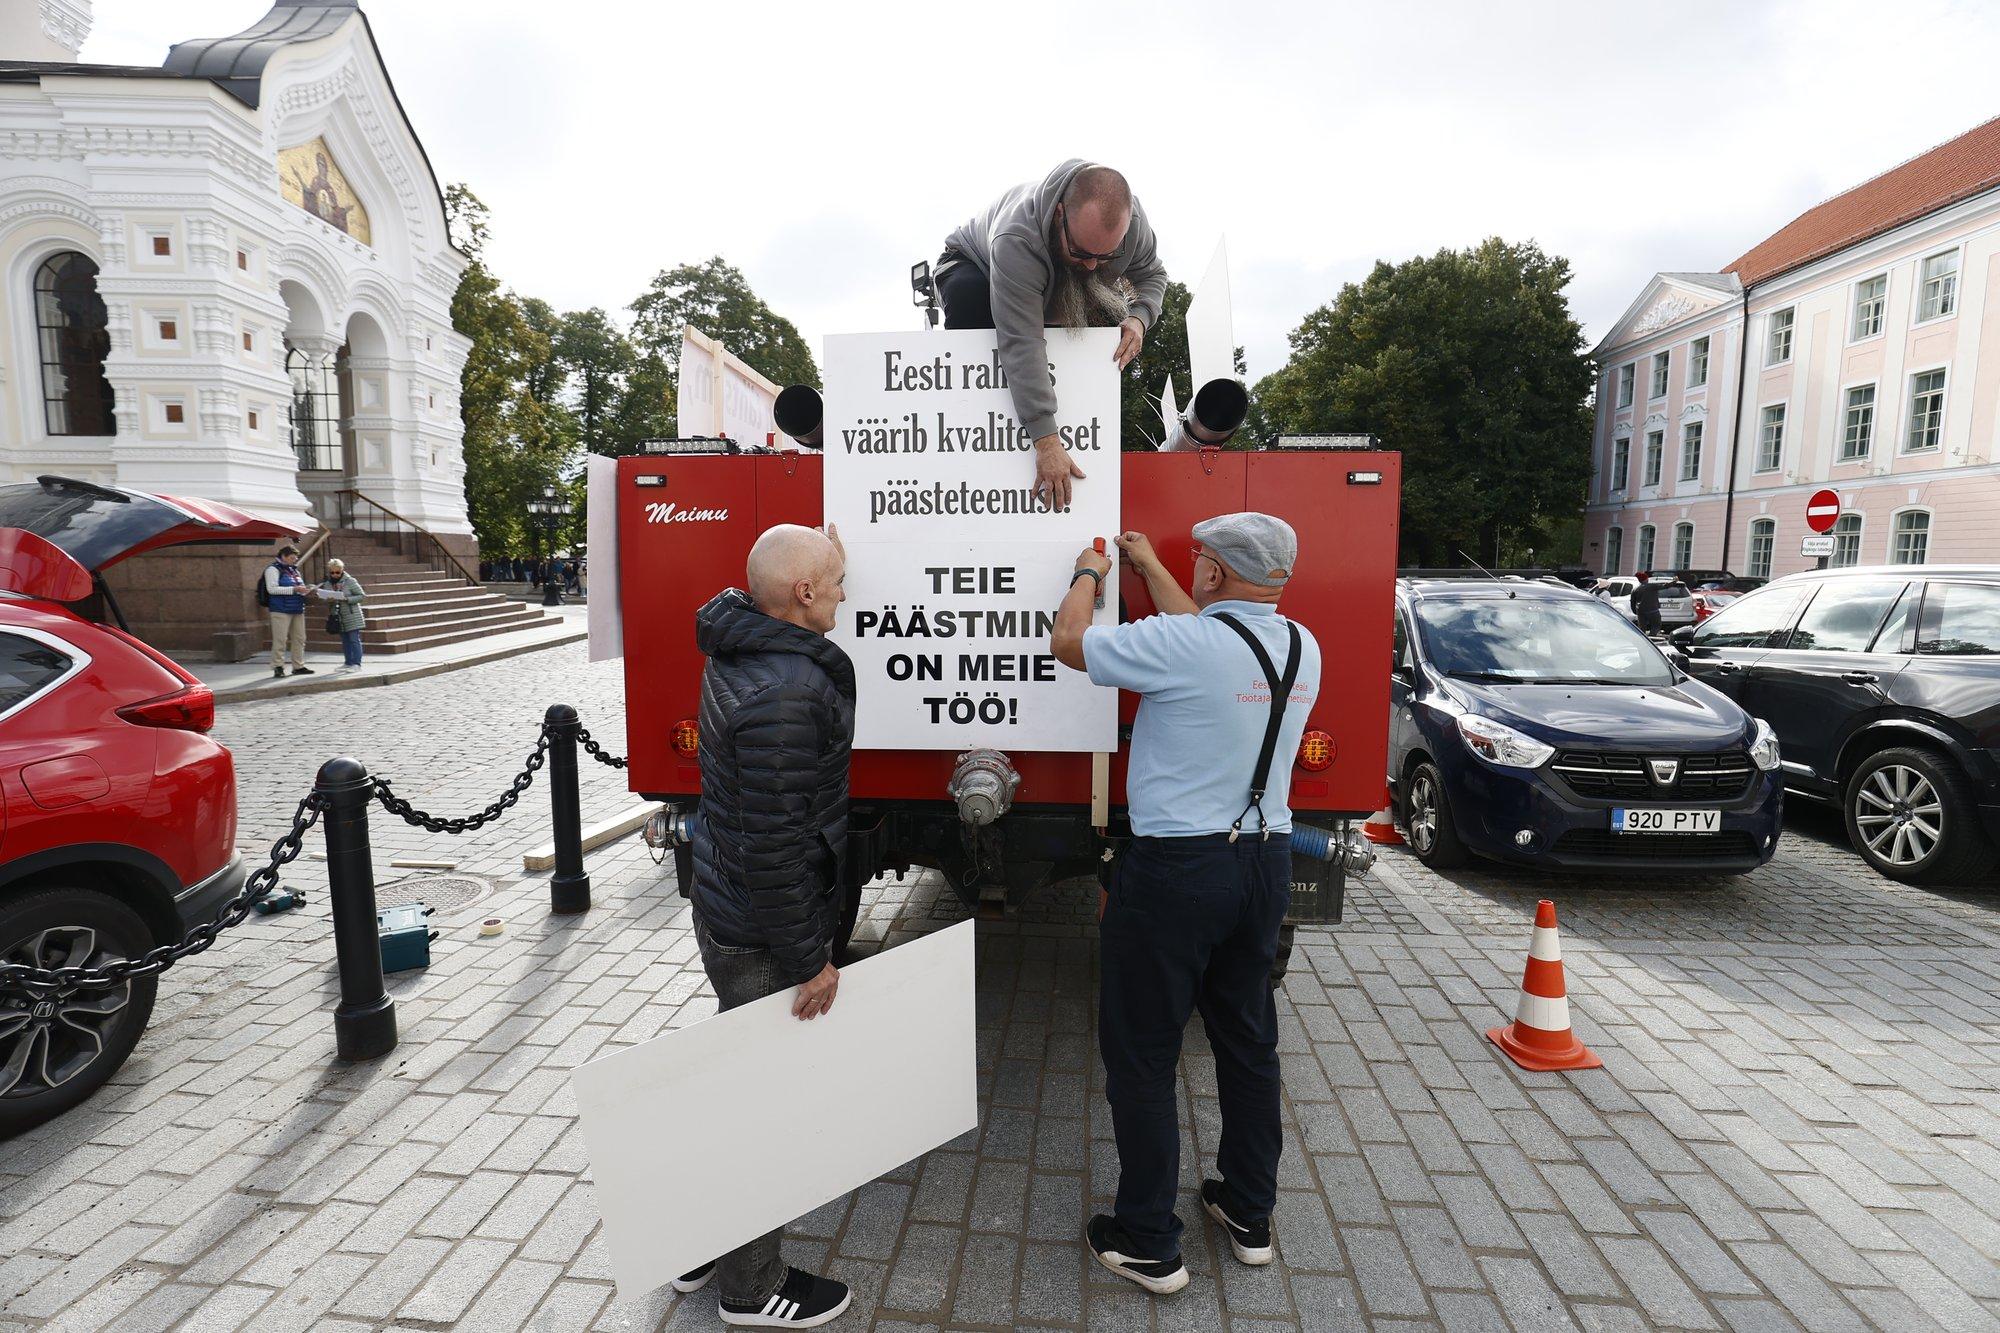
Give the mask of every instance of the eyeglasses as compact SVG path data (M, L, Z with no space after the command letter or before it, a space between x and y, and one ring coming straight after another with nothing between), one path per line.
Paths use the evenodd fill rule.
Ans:
M1101 263L1109 263L1121 257L1123 250L1122 245L1108 253L1097 253L1081 249L1075 242L1068 226L1066 205L1058 204L1058 211L1065 244L1072 256L1079 260L1086 260Z
M1191 547L1191 552L1193 559L1197 562L1204 557L1214 560L1213 556L1206 552L1202 545L1197 544Z

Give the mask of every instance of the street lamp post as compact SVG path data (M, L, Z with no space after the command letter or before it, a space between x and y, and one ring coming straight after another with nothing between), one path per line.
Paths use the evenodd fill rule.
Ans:
M552 574L556 548L556 537L560 526L574 511L568 499L559 497L556 486L552 483L545 485L541 496L530 500L527 506L531 522L539 522L546 537L544 545L551 570L545 571L543 585L543 604L546 608L563 606L562 582Z

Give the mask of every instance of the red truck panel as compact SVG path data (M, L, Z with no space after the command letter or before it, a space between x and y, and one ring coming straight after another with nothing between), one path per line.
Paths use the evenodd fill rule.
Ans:
M1335 737L1335 765L1321 774L1293 773L1294 809L1368 813L1378 807L1384 783L1400 473L1399 454L1341 452L1122 454L1125 525L1149 533L1165 565L1185 585L1192 573L1192 524L1215 514L1250 508L1282 516L1300 532L1301 566L1282 608L1313 630L1323 649L1323 689L1308 725ZM814 453L767 456L677 455L621 458L618 469L619 561L627 687L627 749L631 790L658 795L692 795L698 791L698 765L672 748L672 726L697 715L702 660L693 643L693 613L718 589L742 583L745 557L758 532L780 521L815 525L821 520L821 458ZM872 799L941 801L956 755L950 751L861 751L853 757L853 795ZM1025 753L1010 756L1024 779L1018 797L1024 804L1088 804L1089 756ZM1127 620L1153 612L1141 580L1127 569L1120 588ZM1113 801L1123 802L1125 755L1113 763ZM1380 472L1380 485L1349 485L1350 471ZM680 522L677 513L719 510L728 516ZM1138 700L1121 698L1121 719L1130 722ZM649 522L648 504L676 508ZM662 485L640 485L640 476L665 478Z

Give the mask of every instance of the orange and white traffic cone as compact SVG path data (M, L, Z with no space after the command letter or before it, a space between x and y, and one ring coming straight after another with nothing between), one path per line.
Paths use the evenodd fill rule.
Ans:
M1576 1038L1570 1023L1554 903L1549 900L1540 900L1514 1023L1488 1030L1486 1035L1521 1067L1537 1071L1561 1071L1601 1067L1602 1061Z
M1362 832L1367 841L1376 845L1393 846L1404 846L1404 839L1395 827L1393 820L1393 797L1385 786L1384 807L1366 820L1362 828Z

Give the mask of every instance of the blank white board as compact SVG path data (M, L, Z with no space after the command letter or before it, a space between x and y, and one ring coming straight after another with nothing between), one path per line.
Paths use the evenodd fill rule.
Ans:
M611 1266L621 1297L630 1300L901 1165L977 1126L974 932L967 920L844 968L833 1011L807 1023L792 1017L793 988L584 1064L572 1074Z

